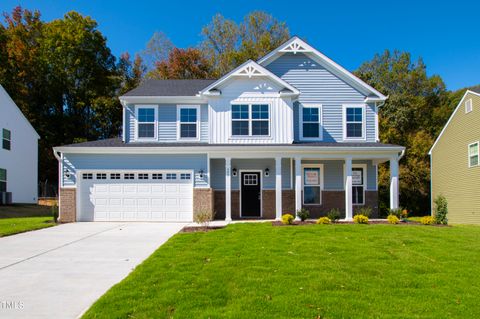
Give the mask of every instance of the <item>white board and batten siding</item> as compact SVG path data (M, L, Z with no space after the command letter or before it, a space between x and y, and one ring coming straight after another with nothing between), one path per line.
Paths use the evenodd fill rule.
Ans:
M209 102L210 108L209 112L210 126L210 143L219 144L247 144L258 143L262 144L269 143L293 143L293 104L290 98L282 98L278 97L278 93L282 88L277 84L273 82L266 77L254 77L252 78L237 78L229 80L219 88L223 94L217 97L210 97ZM269 137L236 137L232 136L231 127L231 104L269 104L270 124Z

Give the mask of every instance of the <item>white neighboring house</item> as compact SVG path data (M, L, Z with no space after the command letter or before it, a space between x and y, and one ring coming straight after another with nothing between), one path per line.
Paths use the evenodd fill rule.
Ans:
M0 84L0 186L0 202L5 201L6 193L11 193L11 199L13 203L37 203L38 195L38 140L40 137L15 103L8 94L4 88Z

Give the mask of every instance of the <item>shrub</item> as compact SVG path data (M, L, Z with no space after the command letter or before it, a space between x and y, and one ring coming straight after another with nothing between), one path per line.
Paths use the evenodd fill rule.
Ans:
M331 223L331 219L328 217L320 217L317 221L316 223L319 224L329 224Z
M438 224L444 224L444 225L448 224L447 213L448 215L448 206L447 199L442 195L440 195L435 198L434 202L435 206L435 212L434 216L435 218L435 222Z
M389 209L389 215L393 215L400 219L401 217L402 219L402 208L398 208L394 209Z
M407 219L409 214L407 209L403 209L401 213L401 218L403 219Z
M51 212L55 223L57 223L59 215L59 211L57 202L55 202L51 207Z
M367 205L356 210L355 214L358 215L362 215L366 217L370 217L372 212L372 208L368 207Z
M388 215L387 219L390 224L398 224L400 221L398 217L395 215L392 214Z
M197 212L195 212L193 219L195 223L199 224L205 228L205 229L208 228L209 224L213 219L215 214L212 211L208 210L201 210Z
M297 216L302 220L300 221L304 221L310 217L310 214L308 210L304 208L301 209L296 212L296 216Z
M431 225L435 224L435 218L431 216L426 216L422 217L420 221L422 223L420 224L427 225Z
M353 217L353 219L354 223L359 224L368 224L369 222L369 221L368 217L362 214L358 214Z
M286 225L290 225L293 224L294 218L294 216L290 214L285 214L283 215L282 216L282 223Z
M337 222L340 218L340 213L339 209L335 208L332 208L327 214L328 219L330 219L330 221Z

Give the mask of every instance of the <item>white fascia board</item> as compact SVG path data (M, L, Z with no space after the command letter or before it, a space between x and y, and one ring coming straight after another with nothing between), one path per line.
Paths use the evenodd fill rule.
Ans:
M382 101L386 100L388 97L384 95L366 83L344 68L320 52L298 37L294 36L289 40L262 58L256 62L261 65L267 65L273 61L281 54L283 54L282 50L289 46L294 42L298 43L305 48L304 53L312 55L328 65L335 71L341 75L345 76L353 82L353 83L374 94ZM302 51L298 52L302 53Z
M431 155L434 148L440 139L450 123L458 110L460 109L460 106L462 106L466 97L469 93L480 97L480 94L469 90L467 90L458 104L440 133L436 139L430 150L428 154Z
M230 72L201 91L199 95L212 95L208 92L212 89L219 86L225 82L233 76L239 76L238 72L250 65L259 71L261 74L255 76L266 76L270 78L275 82L280 85L290 90L292 95L297 95L301 93L294 87L288 83L266 69L262 66L251 60L249 60L244 63Z
M195 96L120 96L119 99L123 105L130 104L135 104L168 103L176 103L174 104L183 103L206 103L209 101L201 96L197 95Z

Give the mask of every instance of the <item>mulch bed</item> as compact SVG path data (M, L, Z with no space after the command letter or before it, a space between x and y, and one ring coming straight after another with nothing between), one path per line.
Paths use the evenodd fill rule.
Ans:
M226 227L224 226L210 226L206 227L196 226L188 226L183 228L182 228L180 232L184 233L201 232L207 232L212 231Z

